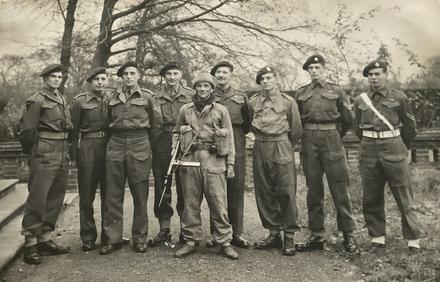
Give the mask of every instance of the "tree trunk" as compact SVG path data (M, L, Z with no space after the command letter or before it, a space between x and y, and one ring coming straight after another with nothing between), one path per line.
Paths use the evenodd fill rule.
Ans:
M66 81L68 77L68 71L67 71L70 67L70 63L72 47L72 39L73 29L75 21L75 13L77 5L78 0L69 0L68 2L64 28L62 40L61 45L61 56L60 61L66 70L66 74L63 78L62 83L59 89L63 94L64 90L64 86Z
M115 4L119 0L105 0L103 7L100 25L100 31L98 37L98 41L93 60L92 67L107 66L108 64L108 59L111 53L111 47L112 31L111 31L113 23L113 19L112 17Z

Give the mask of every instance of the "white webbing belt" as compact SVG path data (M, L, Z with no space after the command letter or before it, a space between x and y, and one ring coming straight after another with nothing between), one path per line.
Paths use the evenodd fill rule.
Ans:
M399 130L395 130L391 123L377 110L368 96L367 93L361 93L360 96L363 100L364 102L375 114L390 130L392 132L393 136L399 136L394 133L397 131Z

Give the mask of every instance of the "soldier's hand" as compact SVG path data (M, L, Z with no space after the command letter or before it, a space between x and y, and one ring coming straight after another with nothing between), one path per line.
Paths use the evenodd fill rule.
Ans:
M231 164L227 164L226 171L226 178L230 179L235 177L234 167L235 166Z

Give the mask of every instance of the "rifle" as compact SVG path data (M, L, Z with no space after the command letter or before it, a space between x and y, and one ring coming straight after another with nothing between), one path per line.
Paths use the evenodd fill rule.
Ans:
M175 147L172 152L172 157L165 178L163 186L164 187L161 196L158 206L159 208L163 200L163 198L167 188L167 183L172 180L173 169L175 169L179 166L198 167L200 167L200 163L196 162L182 161L183 157L187 154L192 144L196 138L198 134L195 134L195 135L187 149L185 151L179 159L177 159L177 155L179 150L180 145L180 141L179 139Z

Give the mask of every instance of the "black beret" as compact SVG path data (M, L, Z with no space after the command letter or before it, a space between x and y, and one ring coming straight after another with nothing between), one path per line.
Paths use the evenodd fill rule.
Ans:
M313 54L315 55L310 56L306 61L303 66L303 70L305 70L307 71L310 64L314 64L318 63L324 66L325 66L325 61L324 57L318 54Z
M377 60L375 60L371 62L364 68L363 72L363 76L366 77L368 77L368 74L371 69L380 68L382 68L384 71L385 73L387 70L387 63L383 61Z
M86 80L87 82L91 82L96 75L101 74L105 74L106 72L106 68L104 67L97 67L93 69L87 74Z
M139 67L137 63L133 61L130 61L124 64L118 69L117 74L118 77L122 77L123 71L128 67L135 67L137 70Z
M159 74L162 76L164 76L168 70L176 69L178 70L182 70L182 68L178 61L172 61L170 62L169 62L160 70Z
M232 72L234 68L232 64L230 62L226 61L221 61L215 65L211 70L210 72L212 76L216 76L215 75L216 70L220 67L228 67L230 70Z
M259 86L260 84L262 75L266 74L267 73L274 73L276 75L275 69L269 66L267 66L263 68L258 71L256 77L256 82Z
M64 74L64 66L61 64L52 64L47 66L41 71L40 76L40 77L44 77L54 72L63 72Z

